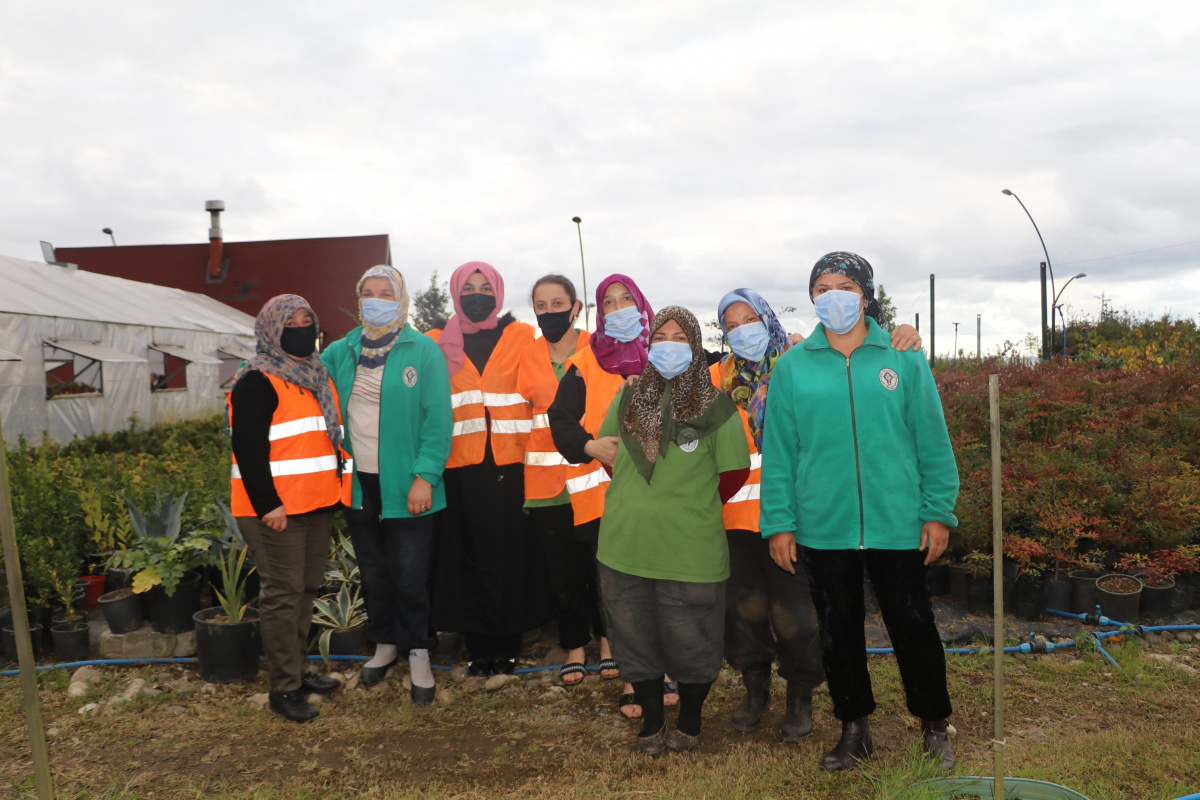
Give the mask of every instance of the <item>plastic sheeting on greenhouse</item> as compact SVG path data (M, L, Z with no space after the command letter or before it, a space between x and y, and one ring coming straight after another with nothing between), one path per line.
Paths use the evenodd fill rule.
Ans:
M205 295L0 255L0 407L5 439L13 446L21 436L30 441L40 440L45 431L53 441L68 442L74 437L126 428L133 422L146 425L218 413L223 406L222 379L255 350L254 318ZM57 394L47 386L61 386L65 376L70 390Z

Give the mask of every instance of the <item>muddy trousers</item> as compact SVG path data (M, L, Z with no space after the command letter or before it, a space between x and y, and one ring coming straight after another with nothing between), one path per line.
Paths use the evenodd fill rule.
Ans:
M272 691L295 691L301 687L301 675L305 668L314 600L323 581L330 545L334 512L323 512L287 516L287 527L282 531L273 531L257 517L237 517L238 527L248 544L260 578L259 623Z
M780 678L809 690L825 682L817 616L813 604L807 571L802 560L795 563L796 573L792 575L778 567L770 557L768 542L756 531L728 530L726 534L729 547L731 575L726 584L725 658L738 671L769 671L774 660L778 657Z
M876 708L867 665L863 575L864 565L874 588L897 661L905 691L908 711L921 719L939 720L948 717L952 711L946 683L945 655L932 610L926 580L925 552L914 550L824 550L802 547L801 552L811 577L812 597L819 619L824 666L836 718L846 722L870 715Z

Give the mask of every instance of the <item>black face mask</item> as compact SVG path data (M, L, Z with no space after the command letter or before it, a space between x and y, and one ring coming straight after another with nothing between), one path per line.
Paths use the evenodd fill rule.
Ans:
M285 353L296 357L305 358L311 355L315 352L318 333L316 323L301 327L285 327L280 339L280 344Z
M553 343L559 342L571 328L573 321L572 317L573 309L569 309L561 312L547 312L536 315L538 325L547 341Z
M495 296L479 293L460 295L460 304L464 315L472 322L479 323L485 320L496 309L496 300Z

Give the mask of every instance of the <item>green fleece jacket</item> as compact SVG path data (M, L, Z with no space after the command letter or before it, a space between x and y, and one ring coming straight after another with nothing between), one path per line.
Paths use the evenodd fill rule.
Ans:
M407 324L395 345L389 351L382 379L379 430L380 450L378 454L383 518L409 518L407 500L414 476L421 476L433 486L431 513L445 508L445 491L442 474L450 452L453 424L448 370L444 356L433 340ZM326 348L321 356L334 382L338 394L343 420L347 420L344 448L353 455L354 431L348 423L347 409L361 352L362 327L358 327ZM353 508L362 508L361 488L356 474L353 489Z
M774 369L768 391L763 448L760 528L764 539L778 532L792 532L799 544L816 549L917 549L923 521L938 520L952 527L958 524L953 512L959 488L958 472L935 382L923 352L892 350L888 334L868 317L868 336L848 359L832 348L820 324L809 338L780 357Z

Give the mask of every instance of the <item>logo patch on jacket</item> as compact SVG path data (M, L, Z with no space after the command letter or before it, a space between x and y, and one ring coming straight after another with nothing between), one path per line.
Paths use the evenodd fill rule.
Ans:
M405 368L403 372L403 380L406 386L410 388L416 384L418 376L416 369L410 365Z
M894 391L898 387L899 379L897 374L892 368L884 368L879 373L879 380L883 387L890 391Z

